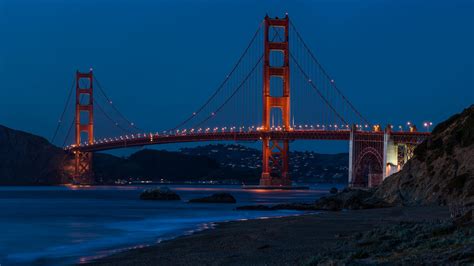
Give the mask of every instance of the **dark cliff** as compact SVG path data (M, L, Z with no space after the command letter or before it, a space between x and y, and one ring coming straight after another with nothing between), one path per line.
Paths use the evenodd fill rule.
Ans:
M435 127L430 137L415 149L413 158L409 160L401 171L387 178L377 190L376 195L392 203L399 203L409 205L437 203L442 204L458 204L474 206L474 104L461 113L453 116Z
M0 184L17 185L54 184L63 183L65 178L63 170L63 164L68 156L63 150L52 145L44 138L28 133L8 128L4 126L0 126Z

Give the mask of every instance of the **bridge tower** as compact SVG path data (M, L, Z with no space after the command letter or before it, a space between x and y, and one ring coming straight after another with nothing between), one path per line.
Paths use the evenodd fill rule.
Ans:
M270 123L271 113L272 109L276 108L281 110L282 122L282 130L287 131L292 130L290 120L290 100L289 37L289 19L287 14L284 18L271 18L266 15L264 22L264 54L263 77L263 116L262 129L263 133L271 131ZM275 140L270 138L266 133L262 139L263 145L262 173L260 181L260 186L289 186L291 183L289 172L289 140ZM284 29L283 41L276 42L270 41L269 34L270 30L279 30ZM271 65L270 56L272 52L282 53L283 61L282 65L278 66ZM282 84L282 94L277 96L272 94L272 79L281 79L279 84Z
M80 146L83 141L83 134L88 135L85 138L90 145L94 142L94 132L93 91L93 74L92 69L90 71L85 73L77 71L76 74L76 93L75 116L75 145ZM93 183L92 162L92 152L82 152L78 150L74 152L75 167L73 179L74 183L83 184L89 184Z

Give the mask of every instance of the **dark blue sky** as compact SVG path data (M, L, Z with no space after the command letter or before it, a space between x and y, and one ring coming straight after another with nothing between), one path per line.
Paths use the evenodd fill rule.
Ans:
M131 0L127 1L97 0L0 0L0 86L2 93L0 100L0 124L38 134L50 138L55 126L76 69L86 70L92 67L117 106L140 127L153 130L169 128L195 109L209 96L233 65L266 13L272 16L282 16L287 12L309 45L326 68L337 81L340 88L359 110L373 122L398 124L408 121L440 121L474 102L474 0L460 1L371 0L361 1L337 0L313 1L176 1ZM334 148L321 144L320 151L344 151L344 146Z

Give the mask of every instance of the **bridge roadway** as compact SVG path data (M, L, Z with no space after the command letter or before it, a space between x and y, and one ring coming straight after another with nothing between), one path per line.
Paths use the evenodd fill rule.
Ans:
M85 143L79 146L73 145L64 148L70 151L92 152L131 147L137 147L151 145L192 142L223 141L257 141L265 137L278 140L331 140L350 141L351 130L317 130L295 129L290 131L226 131L220 131L193 133L187 132L188 133L165 134L151 133L137 134L97 140L91 144ZM418 144L430 134L427 132L422 132L390 131L390 137L394 142ZM385 133L381 131L354 131L357 140L365 140L379 142L383 142Z

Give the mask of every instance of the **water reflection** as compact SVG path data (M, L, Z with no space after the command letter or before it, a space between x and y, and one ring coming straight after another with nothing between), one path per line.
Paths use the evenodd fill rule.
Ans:
M289 202L312 202L323 193L327 193L327 189L294 191L243 190L238 186L191 186L167 185L180 195L183 200L175 202L143 201L138 199L139 193L149 186L124 186L76 187L65 186L53 187L0 187L0 228L3 228L0 244L0 262L4 265L61 265L84 262L112 253L132 248L137 248L185 234L189 234L214 227L216 222L268 218L297 214L297 212L271 211L235 211L236 206L252 204L267 204ZM210 195L216 192L230 192L237 200L238 204L187 204L188 199Z

